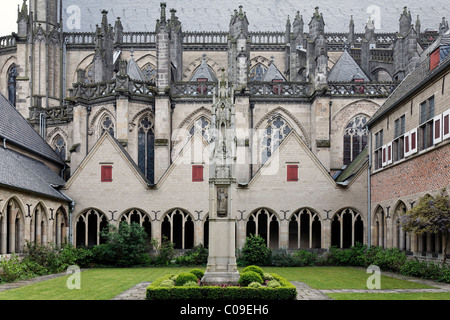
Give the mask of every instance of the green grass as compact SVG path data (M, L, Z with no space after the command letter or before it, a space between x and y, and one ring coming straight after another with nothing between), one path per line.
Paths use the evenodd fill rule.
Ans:
M68 276L61 277L28 285L20 288L0 292L0 300L108 300L137 284L144 281L153 281L167 273L179 273L191 270L192 266L180 268L130 268L92 269L81 272L81 289L69 290L66 285ZM290 281L301 281L316 289L367 289L366 282L369 276L364 270L348 267L318 267L286 268L264 267L264 272L271 273L276 273ZM450 294L429 293L379 294L375 293L361 294L341 294L329 294L334 299L378 299L448 299ZM381 289L396 289L433 288L419 283L381 276Z
M360 269L348 267L302 267L300 268L264 268L265 272L275 272L270 270L274 269L279 275L284 277L291 281L300 281L305 283L315 289L367 289L367 278L371 275ZM381 289L408 289L433 288L433 287L423 284L418 283L385 276L383 276L383 272L381 272Z
M193 268L126 268L122 269L116 268L106 269L92 269L81 272L81 289L77 289L69 290L66 285L69 276L64 276L14 289L7 290L0 293L0 300L108 300L139 283L145 281L152 281L167 273L176 273L190 270Z
M357 293L332 293L326 294L330 297L335 300L450 300L450 293L434 293L420 292L418 293L363 293L365 294Z

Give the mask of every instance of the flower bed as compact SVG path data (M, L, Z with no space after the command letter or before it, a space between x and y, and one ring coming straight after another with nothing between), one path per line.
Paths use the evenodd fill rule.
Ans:
M291 300L296 298L297 294L296 287L284 278L276 274L271 274L265 273L265 280L259 285L255 285L255 281L246 286L227 286L219 284L215 285L202 285L199 278L197 282L189 281L180 286L175 285L178 275L170 274L164 276L156 280L146 288L146 298L150 300L166 300L191 299L195 300L199 299L222 300ZM187 277L184 273L183 277Z

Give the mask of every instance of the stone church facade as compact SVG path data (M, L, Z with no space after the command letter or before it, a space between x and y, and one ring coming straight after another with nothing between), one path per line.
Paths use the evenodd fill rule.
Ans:
M271 248L288 248L326 249L332 246L349 247L358 242L367 243L371 225L368 183L368 145L370 139L366 124L402 80L416 68L427 53L427 49L448 27L444 18L437 31L421 30L420 19L413 19L406 7L399 14L399 28L391 33L376 34L373 22L369 18L364 33L355 33L353 18L349 17L349 31L338 33L325 30L325 17L317 7L310 17L303 17L294 11L282 31L252 32L243 6L236 9L230 19L229 30L221 32L185 31L176 11L162 2L159 7L160 16L153 32L125 32L122 19L111 21L106 10L99 14L95 32L66 32L61 29L60 1L54 0L25 2L18 12L18 32L0 39L0 91L64 161L65 167L59 173L66 181L59 191L70 200L63 205L68 239L77 246L89 246L101 243L100 230L109 223L139 222L151 237L160 240L166 236L179 249L188 249L200 244L208 245L210 128L213 118L211 108L218 94L218 82L226 81L236 109L236 184L232 199L236 217L236 247L242 247L248 234L260 234ZM0 189L5 200L10 198L4 190L12 191L6 185ZM23 231L23 239L32 239L30 231Z

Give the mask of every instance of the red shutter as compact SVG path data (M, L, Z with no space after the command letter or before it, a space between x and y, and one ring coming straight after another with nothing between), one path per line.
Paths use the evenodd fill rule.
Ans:
M193 165L192 168L192 181L195 182L203 181L203 166L199 165Z
M443 120L444 120L443 123L443 133L444 135L448 135L450 132L450 114L445 114Z
M416 132L411 132L411 151L416 149Z
M450 108L443 113L442 120L443 121L442 126L443 128L442 139L446 139L450 138Z
M409 149L410 145L409 138L409 134L405 135L404 139L405 139L404 143L405 151L405 156L409 155L409 151L410 153Z
M287 181L298 181L298 165L287 165Z
M440 48L437 48L430 56L430 70L432 70L438 66L440 62Z
M112 166L102 166L101 169L101 182L112 182Z

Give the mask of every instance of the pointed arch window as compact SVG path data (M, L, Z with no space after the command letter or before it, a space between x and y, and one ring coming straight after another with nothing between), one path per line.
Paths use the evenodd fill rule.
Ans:
M53 143L53 148L60 157L64 160L66 159L66 144L64 139L59 135L58 135L54 138Z
M16 79L18 74L17 73L17 67L16 65L12 65L8 73L8 99L10 103L14 106L16 106Z
M267 71L267 69L263 64L259 63L257 65L253 67L250 71L250 75L249 77L250 81L262 81Z
M276 117L270 120L266 129L263 135L262 144L262 163L264 163L268 160L284 139L292 130L286 121L280 116L276 116Z
M114 123L112 120L111 116L107 115L102 119L101 124L101 135L102 133L102 136L105 131L109 133L113 138L114 136Z
M138 135L138 165L141 170L150 182L154 184L154 125L152 119L148 115L141 118L139 122Z
M197 132L201 133L205 140L209 142L210 140L210 121L205 117L203 116L197 120L190 129L189 134L191 137Z
M367 121L367 117L363 115L358 115L351 120L346 127L344 131L344 135L343 148L344 151L343 156L343 164L346 165L350 164L360 153L366 146L368 142L368 136L366 126Z
M150 64L147 64L147 65L143 67L142 71L145 77L145 80L149 82L156 83L156 78L157 74L155 68L155 67Z

